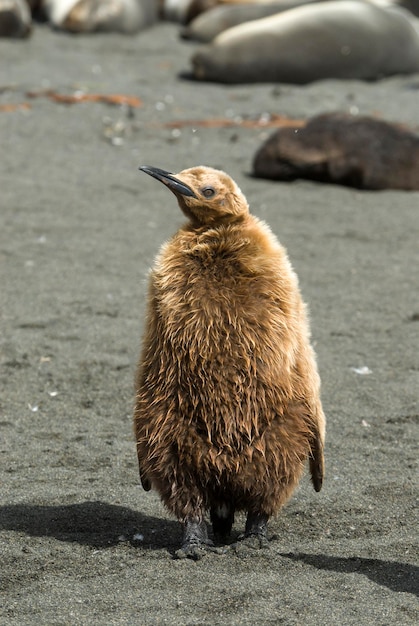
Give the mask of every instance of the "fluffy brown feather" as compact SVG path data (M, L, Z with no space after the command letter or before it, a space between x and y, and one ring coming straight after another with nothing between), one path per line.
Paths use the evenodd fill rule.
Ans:
M172 189L189 221L161 249L150 275L146 328L137 377L135 428L141 479L145 488L155 487L167 507L180 521L201 523L205 512L227 505L231 511L240 510L269 517L277 512L290 496L301 476L305 461L309 458L314 487L319 491L322 485L325 420L319 395L319 380L313 351L310 345L306 309L299 292L298 281L284 250L266 224L250 214L246 200L234 181L223 172L203 167L183 171L175 177L193 191L193 197ZM208 189L214 190L214 197L208 198Z

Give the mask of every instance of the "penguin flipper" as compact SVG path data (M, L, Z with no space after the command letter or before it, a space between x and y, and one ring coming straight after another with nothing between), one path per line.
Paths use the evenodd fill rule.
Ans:
M139 470L140 476L141 485L145 491L150 491L151 489L151 482L144 471L140 466Z
M319 432L313 440L311 447L311 451L309 460L309 464L313 486L316 492L320 491L322 487L325 469L323 447L323 442L321 438Z

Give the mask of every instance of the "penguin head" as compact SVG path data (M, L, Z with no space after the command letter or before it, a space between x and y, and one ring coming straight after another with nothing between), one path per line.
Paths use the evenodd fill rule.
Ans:
M240 221L248 215L249 211L248 204L245 197L236 183L223 171L203 166L186 169L175 175L155 167L143 166L139 169L152 176L167 186L175 195L181 209L190 220L199 226L214 226L220 223L228 223Z

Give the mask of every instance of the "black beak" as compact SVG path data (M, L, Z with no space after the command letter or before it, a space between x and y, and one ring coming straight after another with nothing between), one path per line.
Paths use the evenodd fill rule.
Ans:
M147 166L142 166L138 169L144 172L155 178L167 186L170 190L176 194L180 194L185 196L196 197L196 196L192 189L187 185L172 175L171 173L155 167Z

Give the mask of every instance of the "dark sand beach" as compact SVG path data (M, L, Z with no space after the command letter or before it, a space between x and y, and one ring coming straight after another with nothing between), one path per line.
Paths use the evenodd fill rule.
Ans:
M177 26L161 24L135 37L107 35L72 37L38 25L28 41L0 41L0 135L2 144L0 211L0 456L0 623L6 625L248 625L283 624L289 626L418 624L418 494L417 467L419 367L419 193L396 191L370 192L304 181L284 184L250 178L253 154L273 129L244 127L166 126L176 120L240 119L270 112L300 118L336 109L380 116L419 129L419 75L390 78L376 83L324 81L305 86L261 84L230 87L181 80L194 47L178 40ZM288 251L310 309L313 336L322 382L322 397L327 418L326 481L319 495L313 491L307 473L288 505L270 525L270 549L210 554L198 562L172 559L182 534L178 523L167 514L155 493L146 493L140 488L132 429L133 383L143 326L147 272L158 249L183 221L173 197L159 184L137 170L144 163L176 172L200 163L225 169L238 183L248 198L253 213L267 221ZM45 90L61 94L83 93L131 95L142 100L141 107L113 106L104 102L58 103ZM234 537L243 529L244 518L237 518Z

